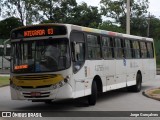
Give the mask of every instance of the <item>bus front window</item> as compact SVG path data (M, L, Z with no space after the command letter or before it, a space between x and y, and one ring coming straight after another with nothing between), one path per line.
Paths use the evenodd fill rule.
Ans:
M12 69L11 67L12 72L19 73L39 72L45 72L56 71L66 69L70 66L70 58L69 53L68 40L66 39L62 39L62 38L60 39L56 39L42 40L22 42L18 42L12 43L12 65Z

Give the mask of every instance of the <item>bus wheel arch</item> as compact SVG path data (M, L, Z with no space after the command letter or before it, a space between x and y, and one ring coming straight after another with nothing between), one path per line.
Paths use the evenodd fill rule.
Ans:
M91 89L91 95L88 96L88 101L89 105L95 105L96 104L97 96L98 93L102 92L102 82L101 78L97 75L98 76L95 76L92 82Z

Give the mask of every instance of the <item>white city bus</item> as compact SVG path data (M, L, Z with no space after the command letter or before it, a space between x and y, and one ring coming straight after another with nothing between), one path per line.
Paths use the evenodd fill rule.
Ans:
M95 29L73 25L67 24L44 24L42 25L35 25L23 27L12 30L10 39L11 45L11 69L10 80L11 98L14 100L25 100L49 102L50 101L62 99L77 98L85 96L88 96L88 103L91 105L95 105L98 93L104 92L121 88L127 87L129 91L139 92L141 89L141 83L150 80L154 80L156 73L156 66L153 39L119 33Z

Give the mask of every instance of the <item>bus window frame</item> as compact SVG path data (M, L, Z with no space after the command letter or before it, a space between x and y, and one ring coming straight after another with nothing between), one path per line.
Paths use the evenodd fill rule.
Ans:
M147 58L149 59L153 59L154 57L154 51L153 42L151 41L146 41L147 53ZM148 49L147 43L150 43L151 44L152 52L153 56L152 57L148 56L149 53L147 52L149 52Z
M82 70L80 69L84 66L86 59L86 42L85 33L83 31L73 30L70 32L69 38L70 44L69 43L70 51L71 60L73 66L72 67L74 75L75 74L80 70ZM71 35L74 33L78 32L76 33L82 33L83 35L83 37L84 41L76 41L78 43L83 43L84 45L84 60L79 69L75 71L73 67L74 67L73 63L77 62L78 61L74 61L73 58L74 56L72 52L73 52L72 48L73 49L72 43L74 42L73 40L72 42Z
M126 38L125 36L124 41L124 53L125 59L134 59L133 54L133 46L132 42L133 42L130 38ZM130 49L131 57L126 56L125 51L129 50ZM130 48L128 48L126 46L126 41L127 39L130 43Z
M147 43L146 45L147 41L143 40L139 40L140 54L141 52L141 59L148 59L148 58L147 51L148 53L147 47ZM146 51L146 57L142 57L142 53L141 50L143 50L141 47L141 43L140 42L144 42L145 43Z
M85 41L86 45L86 56L87 54L86 59L89 60L102 60L103 59L102 48L101 38L101 34L94 33L90 32L85 32L85 36L86 42ZM89 58L88 49L88 42L87 35L90 35L97 36L99 42L100 48L100 58L95 58L97 59L93 58Z
M101 43L101 47L102 57L104 60L111 60L115 59L114 45L115 43L113 36L105 35L101 35L101 41L100 39ZM102 39L103 37L107 37L111 39L109 40L112 41L112 46L108 47L107 45L107 48L110 48L112 52L112 58L108 58L104 57L103 50L103 45L102 44L103 40ZM111 46L111 43L110 44Z
M114 45L113 49L114 47L114 58L117 60L121 60L124 59L124 37L115 36L114 38L113 36ZM115 56L116 55L115 52L116 54L115 50L117 49L122 49L122 57L119 57ZM120 39L121 44L121 48L120 47L116 47L116 38L119 39Z

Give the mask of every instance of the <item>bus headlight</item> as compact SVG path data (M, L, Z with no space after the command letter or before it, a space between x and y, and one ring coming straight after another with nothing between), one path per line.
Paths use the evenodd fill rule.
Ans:
M63 86L67 83L68 83L68 82L70 78L70 76L66 76L66 78L63 78L65 79L61 81L53 85L52 85L51 89L55 89L59 88Z

